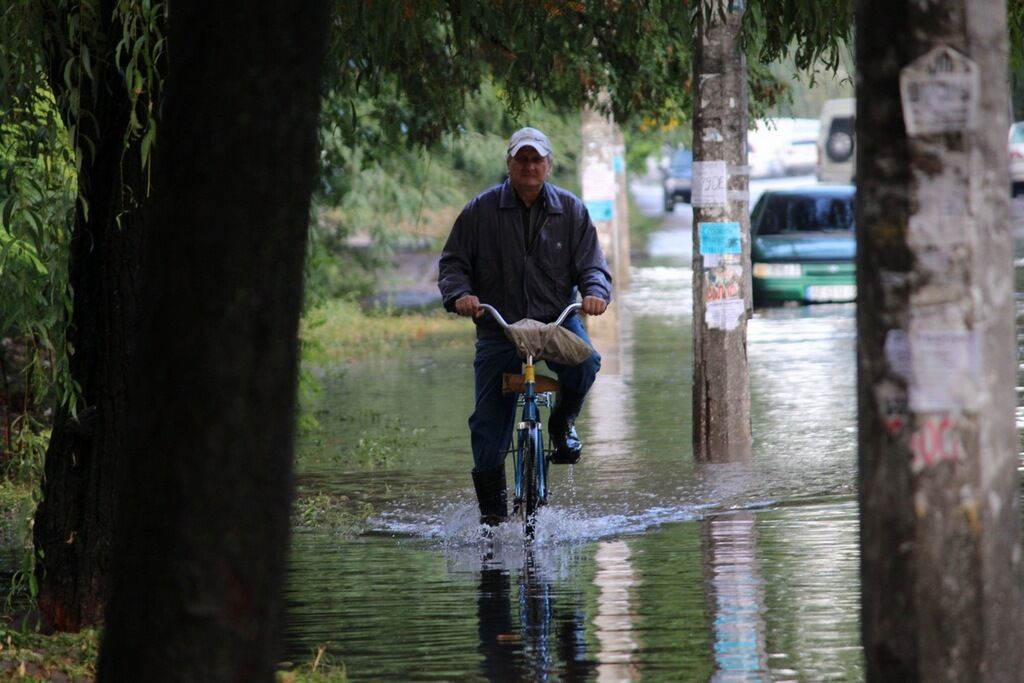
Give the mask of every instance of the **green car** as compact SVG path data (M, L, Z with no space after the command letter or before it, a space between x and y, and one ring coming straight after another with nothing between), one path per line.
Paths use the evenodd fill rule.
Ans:
M768 190L762 194L751 215L751 247L753 299L755 306L777 303L794 302L804 303L853 301L856 297L856 243L853 199L856 191L852 185L816 185L798 189Z

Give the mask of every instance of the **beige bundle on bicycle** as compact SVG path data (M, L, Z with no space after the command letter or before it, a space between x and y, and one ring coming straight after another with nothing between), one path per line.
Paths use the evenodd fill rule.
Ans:
M571 366L578 365L591 356L594 350L586 341L566 328L552 323L544 323L531 319L524 319L506 327L506 334L515 345L521 357L532 355L535 360L549 360Z

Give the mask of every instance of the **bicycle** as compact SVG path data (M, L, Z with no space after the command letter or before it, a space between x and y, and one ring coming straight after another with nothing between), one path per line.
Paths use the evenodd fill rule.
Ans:
M521 407L521 419L515 424L516 446L507 453L514 455L514 486L513 515L522 517L524 533L527 538L533 538L536 513L547 501L548 492L547 481L549 459L554 446L544 444L542 423L540 416L540 407L553 408L554 396L559 390L558 381L550 377L536 374L534 361L548 360L532 353L526 353L522 374L504 373L502 380L502 392L518 394L517 407ZM481 303L480 307L490 313L508 334L524 321L511 325L490 305ZM577 302L566 307L552 325L556 329L574 311L583 306Z

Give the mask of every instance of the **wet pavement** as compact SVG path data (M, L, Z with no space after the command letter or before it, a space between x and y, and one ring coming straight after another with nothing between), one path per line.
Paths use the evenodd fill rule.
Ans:
M759 310L748 327L755 457L747 464L700 465L693 461L691 442L691 317L688 207L679 206L652 241L652 259L633 265L631 288L616 299L617 320L595 319L590 333L605 362L578 426L587 445L581 465L552 468L552 503L542 511L534 544L527 547L516 524L503 525L491 545L480 542L471 482L466 421L472 402L471 348L415 348L400 357L354 365L327 377L319 413L324 432L306 442L301 486L372 506L371 532L350 539L325 531L296 530L287 595L287 657L301 660L321 645L356 680L494 680L856 681L864 678L860 645L856 481L855 308L850 304ZM331 460L331 449L351 448L372 434L386 434L397 454L373 466L347 470Z

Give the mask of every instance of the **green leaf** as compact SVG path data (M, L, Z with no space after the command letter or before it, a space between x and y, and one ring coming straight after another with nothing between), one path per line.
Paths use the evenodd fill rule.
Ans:
M44 225L42 220L37 211L29 208L26 208L23 213L32 224L36 231L36 237L42 237L44 230Z
M69 58L66 62L63 74L64 83L69 92L74 90L74 83L72 79L74 64L73 58Z
M91 64L90 52L87 44L83 42L81 49L81 55L82 63L86 73L90 79L94 78L92 71Z
M2 226L6 229L8 233L13 235L12 217L15 202L15 198L13 195L6 198L0 206L0 212L2 212Z
M145 168L148 166L149 156L151 146L155 140L156 134L156 126L155 121L150 120L147 130L141 142L141 159L142 167Z

